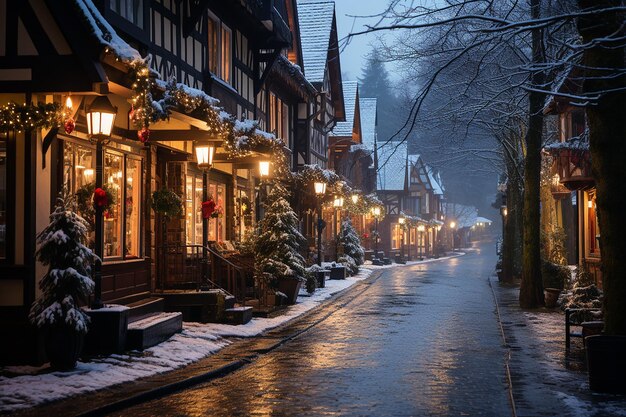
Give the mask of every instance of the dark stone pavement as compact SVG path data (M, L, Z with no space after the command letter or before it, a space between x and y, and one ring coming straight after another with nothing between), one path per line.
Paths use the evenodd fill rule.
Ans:
M18 415L64 416L79 415L95 410L91 415L142 416L416 416L626 416L625 397L591 394L588 389L582 347L577 339L570 355L565 357L563 314L556 310L521 311L517 305L518 287L502 285L492 276L495 263L494 244L486 242L461 257L420 265L381 270L299 319L260 337L240 340L214 355L180 370L23 412ZM154 400L131 407L102 409L105 405L147 394ZM190 381L185 390L166 388L181 381ZM233 368L218 376L213 373L234 364Z
M486 278L496 262L493 253L477 251L459 258L410 267L389 269L344 307L335 309L329 317L295 339L228 376L173 395L119 412L113 415L151 416L155 415L192 416L314 415L374 416L511 416L504 363L506 353L494 307L493 295Z

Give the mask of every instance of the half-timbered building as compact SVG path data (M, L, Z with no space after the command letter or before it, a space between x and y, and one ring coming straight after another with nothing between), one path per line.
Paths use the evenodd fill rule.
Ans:
M96 235L102 250L101 299L106 302L137 303L153 299L154 290L197 288L206 284L206 245L239 240L254 228L258 206L259 162L268 160L267 149L251 149L240 157L230 155L198 104L221 106L220 118L234 117L236 129L274 132L286 150L295 148L298 110L317 95L315 88L302 77L299 46L292 41L297 31L297 9L295 0L276 0L224 2L155 0L151 1L36 0L0 3L0 18L7 29L0 41L0 105L49 103L64 107L68 96L72 101L63 113L65 129L50 124L2 126L0 135L0 326L22 332L11 347L13 359L36 356L35 331L26 323L28 308L37 295L37 284L46 269L35 261L36 235L46 224L56 196L64 187L88 205L98 176L112 199ZM221 287L242 301L255 295L253 285L243 268L211 246L212 284ZM88 135L86 112L97 97L106 97L117 110L109 140L96 144ZM172 217L159 216L152 210L151 193L163 189L173 190L183 201L183 213ZM207 140L217 147L210 171L196 164L194 145ZM137 112L165 113L164 107L172 98L167 94L180 94L166 117L148 117L144 128L136 127ZM219 214L203 221L202 205L208 196L217 204Z

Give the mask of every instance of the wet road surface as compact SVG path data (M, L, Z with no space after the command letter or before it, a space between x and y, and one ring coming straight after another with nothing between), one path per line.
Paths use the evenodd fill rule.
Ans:
M362 293L346 306L338 309L328 318L300 336L229 376L114 414L128 416L392 416L511 416L504 366L506 353L497 320L492 293L487 278L493 271L495 260L493 244L484 244L478 250L461 257L414 266L388 269Z

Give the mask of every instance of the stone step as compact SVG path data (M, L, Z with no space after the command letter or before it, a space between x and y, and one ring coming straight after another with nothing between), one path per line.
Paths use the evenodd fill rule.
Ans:
M253 313L253 308L248 306L243 307L238 307L230 308L225 310L225 319L226 323L238 325L248 323L252 319Z
M160 297L151 296L126 304L126 306L130 309L128 314L129 318L129 323L139 320L147 316L162 312L164 311L165 303L164 299Z
M219 290L197 291L172 290L158 293L159 296L165 299L165 304L164 311L173 312L182 312L184 321L205 323L210 322L223 322L224 316L224 311L230 303L230 307L234 307L234 299L230 299L223 291Z
M174 334L182 331L182 327L183 317L181 312L174 312L172 313L159 313L150 315L136 321L129 323L127 333L127 349L132 349L143 350L160 343L170 338Z

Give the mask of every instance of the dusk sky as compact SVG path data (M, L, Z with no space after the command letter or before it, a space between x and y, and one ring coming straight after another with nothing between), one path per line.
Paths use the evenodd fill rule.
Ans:
M370 44L375 43L377 36L373 34L361 35L352 38L346 47L344 38L350 33L365 30L365 24L373 24L377 22L378 17L370 17L368 18L352 16L371 16L379 13L384 9L387 4L387 0L335 0L337 20L340 42L342 46L341 59L341 66L343 74L347 80L356 80L361 74L361 69L367 54L370 50Z

